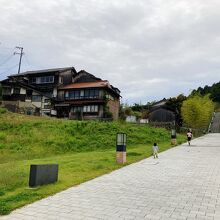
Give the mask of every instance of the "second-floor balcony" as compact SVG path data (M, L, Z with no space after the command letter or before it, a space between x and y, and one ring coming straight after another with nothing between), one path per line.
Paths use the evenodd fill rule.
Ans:
M75 90L65 91L64 98L66 100L86 100L90 99L88 100L99 99L103 99L103 95L102 91L101 91L98 89L83 89L79 90Z
M96 95L94 96L65 96L65 98L63 99L68 100L81 100L96 99L103 99L103 95Z

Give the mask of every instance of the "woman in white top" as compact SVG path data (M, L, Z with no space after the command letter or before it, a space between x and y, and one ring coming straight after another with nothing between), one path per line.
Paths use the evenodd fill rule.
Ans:
M190 144L192 137L192 133L191 129L189 129L186 135L187 135L188 146L189 144L190 146Z

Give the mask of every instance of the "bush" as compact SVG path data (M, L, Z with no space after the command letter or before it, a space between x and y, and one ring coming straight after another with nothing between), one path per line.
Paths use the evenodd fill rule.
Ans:
M0 108L0 114L3 114L7 112L7 109L5 108Z

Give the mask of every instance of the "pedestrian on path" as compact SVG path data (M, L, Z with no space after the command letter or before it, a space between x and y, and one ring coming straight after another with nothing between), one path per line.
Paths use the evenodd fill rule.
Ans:
M156 142L155 144L154 142L152 149L153 149L153 153L154 159L157 158L158 158L158 153L159 149Z
M188 131L186 135L187 137L188 144L190 147L192 136L193 138L192 130L190 129L188 129Z

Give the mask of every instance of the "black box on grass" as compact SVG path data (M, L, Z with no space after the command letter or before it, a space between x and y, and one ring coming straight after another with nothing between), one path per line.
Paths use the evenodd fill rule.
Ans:
M53 183L57 181L58 179L58 164L44 164L42 165L31 165L30 168L29 183L29 187L36 187L42 185Z

